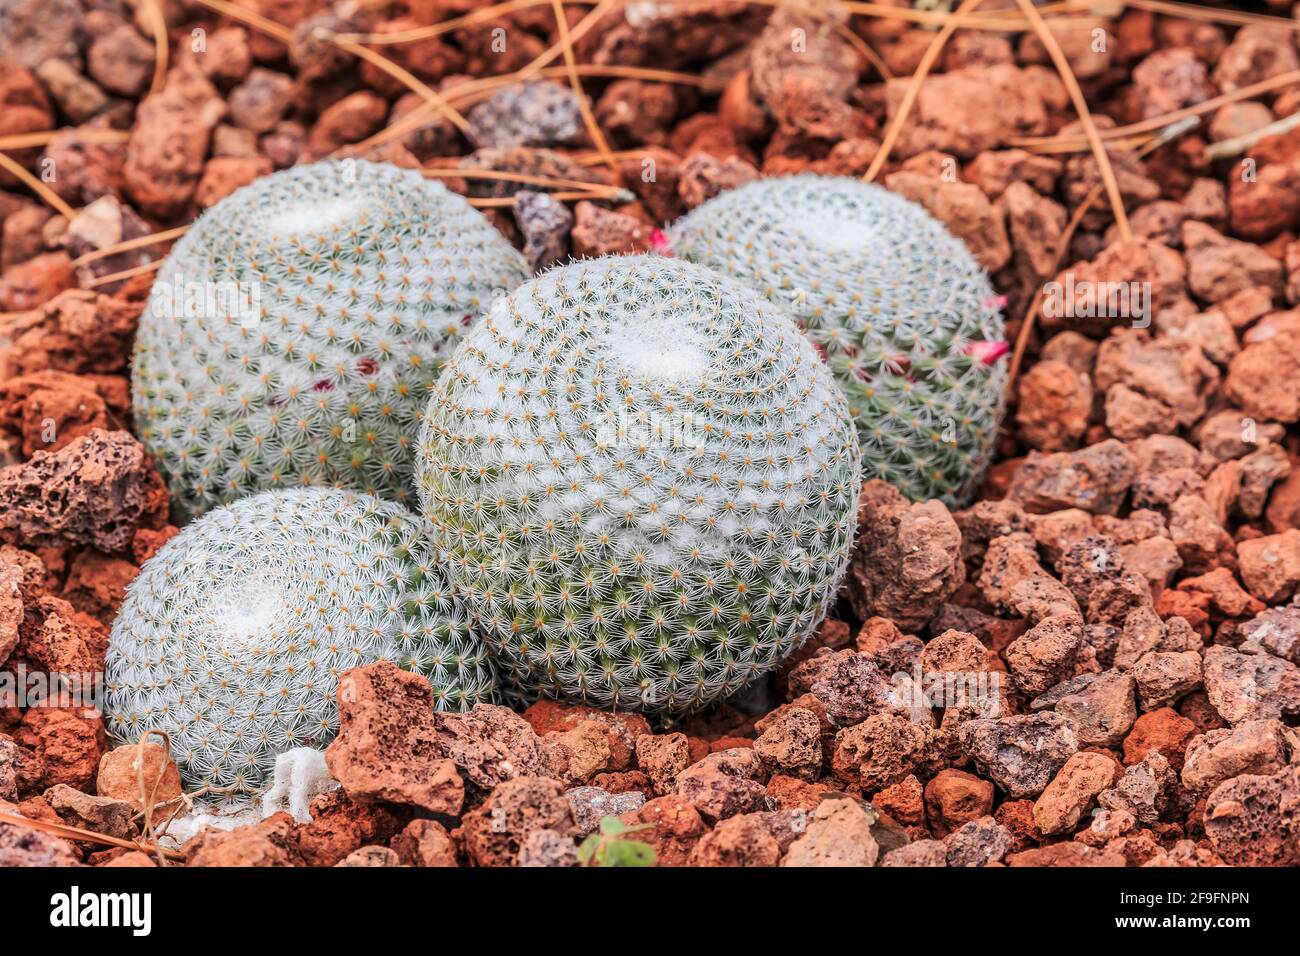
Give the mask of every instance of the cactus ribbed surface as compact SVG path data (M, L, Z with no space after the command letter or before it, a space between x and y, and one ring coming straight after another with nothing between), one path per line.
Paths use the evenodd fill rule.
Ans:
M466 709L495 695L494 671L486 648L470 633L465 614L431 548L423 521L396 504L347 490L316 488L262 493L210 511L165 544L132 582L112 630L106 665L106 717L111 735L131 743L147 730L165 730L187 787L217 786L256 791L273 768L277 755L298 746L325 747L338 731L336 695L339 675L351 668L385 658L429 678L438 709Z
M522 693L677 715L722 698L774 668L817 627L844 576L855 529L860 453L845 401L813 347L785 314L746 288L699 266L660 257L615 257L584 261L548 271L500 301L459 346L435 388L420 438L418 484L427 519L480 635L493 647L503 682Z
M214 205L178 242L160 273L139 324L133 367L134 413L139 435L156 457L179 514L195 514L254 491L315 485L349 487L399 501L411 499L412 445L433 382L456 341L498 295L524 281L530 273L522 258L486 219L459 197L411 170L350 159L295 167L257 180Z
M734 277L789 310L826 355L858 426L865 476L885 479L914 499L938 497L953 505L969 498L987 466L1003 408L1006 363L996 361L1005 352L1003 323L990 282L965 245L921 206L880 187L849 178L801 175L757 181L721 194L695 209L671 227L672 253Z

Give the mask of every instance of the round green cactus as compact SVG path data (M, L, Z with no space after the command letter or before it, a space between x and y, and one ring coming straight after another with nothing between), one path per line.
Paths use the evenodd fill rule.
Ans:
M723 193L695 209L672 226L668 240L673 254L733 276L789 310L824 353L857 423L865 476L885 479L914 499L938 497L953 505L968 500L988 463L1001 416L1006 375L1004 329L993 288L965 245L922 207L887 190L855 179L799 175L758 181Z
M348 487L402 502L411 497L413 445L419 419L445 356L493 299L526 279L530 271L512 246L465 200L409 169L345 159L297 167L262 178L214 205L178 242L158 276L137 333L133 367L134 411L138 434L154 454L182 517L260 490L318 485Z
M500 301L458 347L435 388L420 437L418 485L426 516L479 634L493 647L503 682L523 693L676 715L722 698L774 668L816 628L842 580L854 535L860 466L857 441L845 402L815 350L785 314L742 286L701 267L662 257L614 257L580 262L548 271Z
M112 629L106 663L105 715L111 735L129 743L150 729L167 732L186 787L216 786L238 793L259 790L281 752L304 746L324 748L337 733L336 691L342 672L384 658L428 677L439 709L465 709L495 694L495 673L486 649L470 632L463 609L431 549L423 521L398 505L348 490L315 488L261 493L206 513L165 544L132 582Z

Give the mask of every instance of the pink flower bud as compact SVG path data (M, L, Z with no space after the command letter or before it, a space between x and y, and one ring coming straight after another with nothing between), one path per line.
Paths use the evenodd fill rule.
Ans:
M971 342L965 347L964 353L972 356L986 366L990 366L1010 352L1010 345L1005 341L994 341L980 340Z

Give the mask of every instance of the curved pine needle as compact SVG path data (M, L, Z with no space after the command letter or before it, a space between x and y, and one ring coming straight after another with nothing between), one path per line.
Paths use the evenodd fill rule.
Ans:
M291 40L293 31L284 25L237 6L225 0L196 0L194 1L286 44Z
M76 211L55 192L23 166L5 153L0 152L0 166L15 176L25 184L45 202L70 221L76 215Z
M121 253L155 244L174 240L185 234L191 226L187 225L123 241L86 253L72 262L74 267L80 266Z
M48 833L68 840L90 842L123 849L164 854L168 859L181 860L185 857L177 851L168 850L140 841L130 841L89 830L0 812L0 823L20 826Z
M85 289L94 289L111 283L128 279L157 270L163 265L165 259L157 259L133 268L97 277L84 285Z
M1100 175L1105 187L1121 239L1125 241L1131 240L1132 234L1119 186L1107 151L1101 139L1081 88L1058 41L1031 0L1016 0L1054 64L1069 93L1098 163Z
M1300 69L1284 73L1189 107L1183 108L1136 123L1101 131L1099 135L1103 141L1124 138L1143 133L1150 133L1187 118L1196 117L1215 111L1224 105L1255 97L1277 89L1300 84ZM1088 148L1088 143L1075 137L1048 136L1044 137L1017 137L1008 141L1009 145L1031 150L1038 150L1046 147L1058 152L1075 152Z
M595 117L584 91L577 69L576 59L562 0L552 0L552 6L572 90L577 100L580 113L597 150L615 175L618 175L618 165L612 156L609 144Z
M154 70L149 93L156 93L162 90L165 85L169 61L169 39L165 17L163 13L160 0L145 0L143 13L152 33L155 44L155 57Z
M108 129L90 129L78 127L66 127L58 130L35 131L5 136L0 136L0 151L30 148L46 145L57 136L64 133L75 134L75 139L85 143L124 143L130 140L130 133L124 130Z
M863 177L864 182L872 182L884 166L896 143L918 97L926 76L934 65L949 39L958 28L964 24L966 15L975 11L983 0L963 0L958 9L944 18L943 25L929 45L911 78L910 83L898 110L888 127L880 147Z

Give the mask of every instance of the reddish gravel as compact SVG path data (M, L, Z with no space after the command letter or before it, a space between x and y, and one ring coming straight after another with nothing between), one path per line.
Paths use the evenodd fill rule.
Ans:
M1033 137L1082 138L1070 97L1037 35L961 30L951 39L917 96L877 182L922 204L966 242L1006 300L1009 339L1027 344L992 470L969 508L910 501L879 481L862 488L859 539L841 597L813 641L742 699L673 725L551 702L434 715L425 683L384 663L348 673L340 734L325 758L341 788L316 796L308 823L281 812L253 825L195 836L167 861L192 866L547 866L576 864L578 844L611 815L634 827L662 866L1300 866L1300 168L1300 128L1258 131L1300 111L1300 83L1222 105L1163 145L1128 136L1109 152L1131 237L1116 222L1092 153L1036 149ZM935 32L892 18L804 14L731 0L610 11L575 43L595 117L616 156L607 167L564 76L465 95L464 85L523 68L560 39L547 3L379 51L401 67L402 79L330 42L325 31L393 33L438 23L484 2L249 0L238 5L289 27L288 41L192 4L167 4L171 65L157 89L149 25L119 2L0 1L0 137L57 129L46 144L6 150L52 197L0 169L0 669L100 671L112 617L138 567L172 534L162 480L131 429L128 354L164 243L118 250L120 243L184 224L237 188L276 169L332 155L355 155L438 171L446 186L487 203L485 214L539 268L574 257L659 249L665 224L720 192L761 177L806 171L861 177L873 164ZM1130 10L1117 19L1053 17L1050 24L1103 134L1300 70L1296 30L1226 26ZM111 749L100 717L81 708L0 703L0 811L133 840L140 835L135 745ZM0 865L154 866L159 857L0 823ZM380 132L425 106L411 79L470 113L466 132L432 111L422 125L390 138ZM549 197L547 187L464 175L486 169L592 184L577 200ZM1059 309L1053 294L1124 288L1127 309ZM143 754L160 804L179 795L179 777L156 741ZM631 67L684 72L696 83L616 75ZM573 29L590 8L566 8Z

